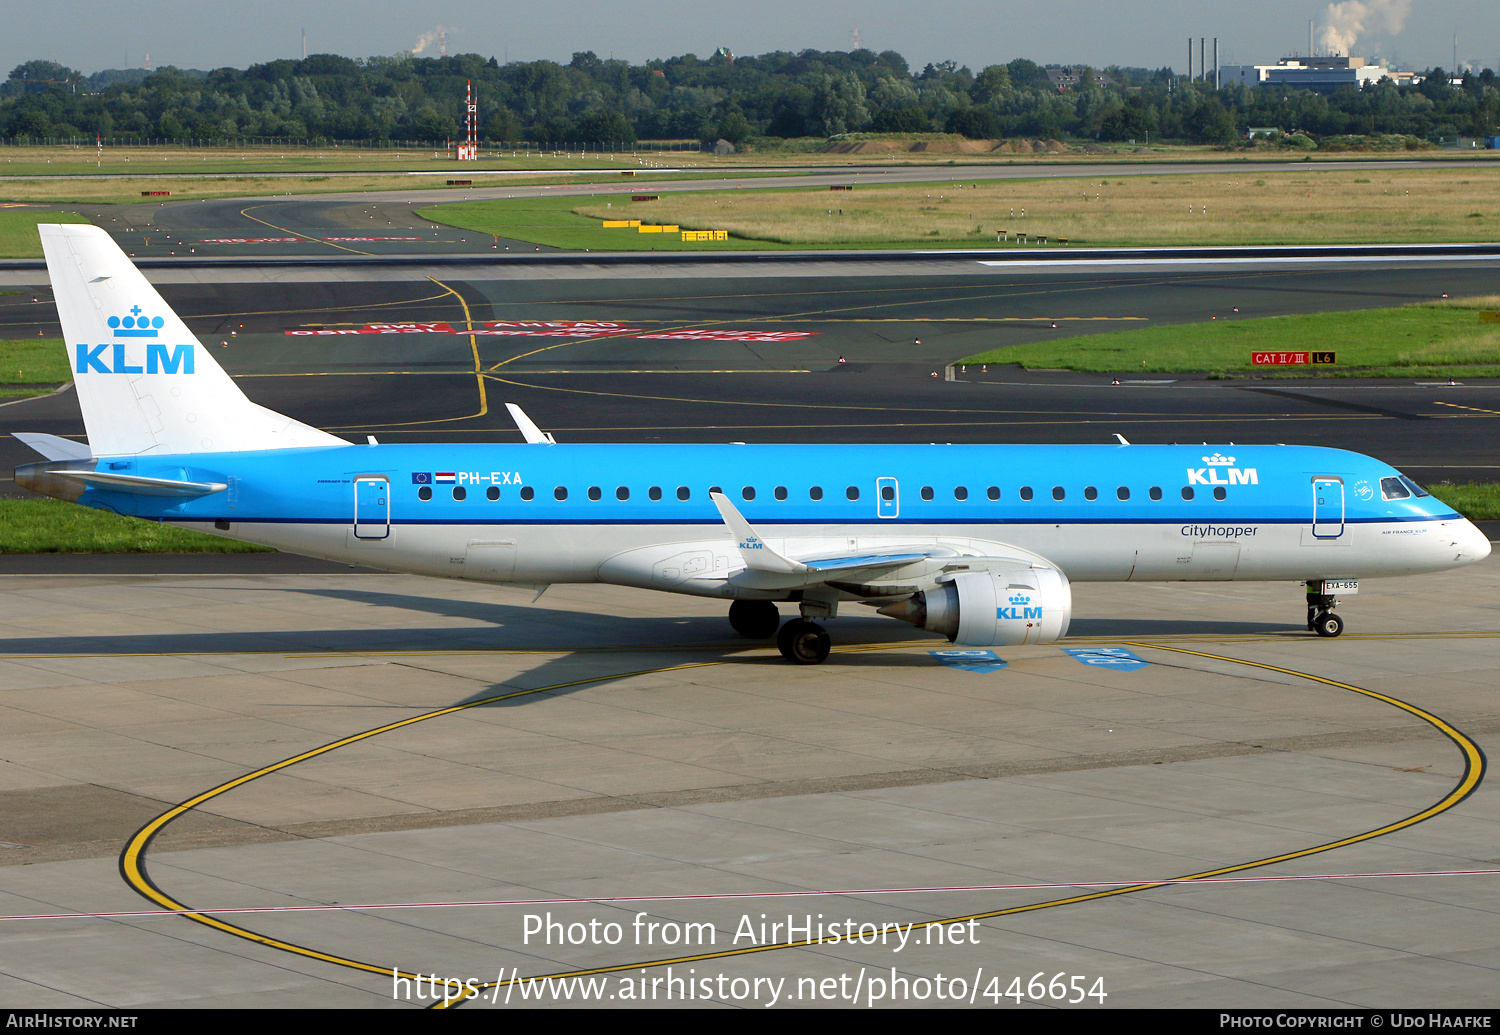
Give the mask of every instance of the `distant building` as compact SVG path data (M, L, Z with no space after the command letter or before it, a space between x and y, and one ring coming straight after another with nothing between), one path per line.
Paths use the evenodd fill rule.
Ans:
M1060 92L1077 87L1081 76L1085 70L1084 66L1070 67L1049 67L1044 70L1052 86ZM1101 85L1110 85L1113 81L1110 77L1095 69L1092 72L1095 81Z
M1244 132L1246 140L1253 140L1258 138L1269 139L1280 135L1280 130L1275 127L1247 127Z
M1331 91L1348 85L1362 90L1366 85L1388 78L1399 84L1411 83L1414 73L1390 69L1381 64L1367 64L1364 58L1323 56L1306 58L1285 58L1272 65L1224 65L1219 68L1221 85L1237 83L1250 87L1265 84L1278 84L1316 90Z

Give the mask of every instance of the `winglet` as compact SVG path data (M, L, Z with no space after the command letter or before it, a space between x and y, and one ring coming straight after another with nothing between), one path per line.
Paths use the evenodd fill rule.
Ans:
M727 497L721 493L709 492L710 496L733 535L742 558L748 569L782 573L804 572L809 570L806 565L787 558L767 546Z
M542 432L517 403L505 403L506 407L522 434L527 444L556 444L555 439L551 434Z
M1114 433L1120 445L1128 446L1130 444L1122 434L1118 433Z

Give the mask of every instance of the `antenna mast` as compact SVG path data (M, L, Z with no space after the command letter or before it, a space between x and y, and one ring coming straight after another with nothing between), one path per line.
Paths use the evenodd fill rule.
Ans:
M457 161L477 161L477 107L474 102L472 92L472 81L468 81L466 87L466 117L465 121L466 141L457 147Z

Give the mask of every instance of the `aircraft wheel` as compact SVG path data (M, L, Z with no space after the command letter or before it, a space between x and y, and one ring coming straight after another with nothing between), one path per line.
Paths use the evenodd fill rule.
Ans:
M781 623L780 613L772 601L742 600L732 601L729 611L729 621L734 630L742 636L752 639L767 639L774 635Z
M822 663L830 654L831 642L826 630L815 623L802 619L795 619L784 624L777 636L777 645L781 654L793 663L809 665Z
M1339 636L1343 632L1344 624L1341 619L1335 612L1324 612L1315 619L1314 625L1318 635L1331 638Z

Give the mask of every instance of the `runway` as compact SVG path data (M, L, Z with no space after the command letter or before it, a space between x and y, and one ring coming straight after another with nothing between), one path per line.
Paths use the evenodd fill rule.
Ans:
M563 441L944 442L1101 442L1119 433L1136 442L1293 442L1350 448L1382 457L1424 480L1492 480L1496 471L1490 427L1500 412L1500 387L1492 382L1221 380L1165 375L1085 375L1004 368L947 370L961 356L1000 346L1123 328L1372 307L1495 291L1494 264L1476 261L1437 268L1416 263L1376 269L1012 271L968 264L963 274L865 275L861 267L703 278L678 270L600 278L463 279L448 273L388 282L329 276L285 282L162 283L163 294L257 402L357 440L372 433L384 441L518 441L501 403L515 400ZM4 428L76 436L83 430L71 393L4 406ZM0 333L9 338L59 333L48 293L40 291L0 298ZM6 438L0 461L6 467L32 459L29 451ZM435 333L361 333L391 323L425 324Z

